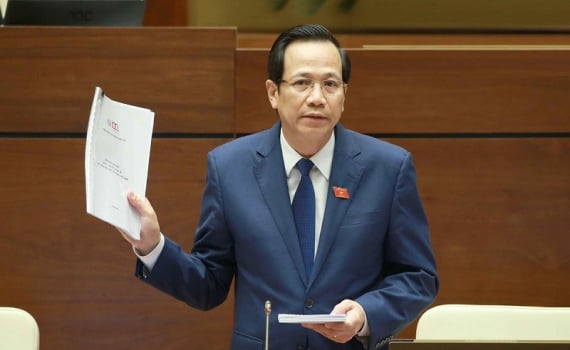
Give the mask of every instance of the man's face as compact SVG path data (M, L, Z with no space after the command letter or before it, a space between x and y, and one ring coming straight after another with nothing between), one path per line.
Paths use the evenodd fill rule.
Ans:
M329 139L333 129L339 120L343 111L346 90L346 86L342 84L342 65L340 55L337 48L329 41L298 41L290 44L285 50L284 61L283 81L279 86L269 80L265 83L272 108L277 110L282 123L283 133L288 142L297 152L306 157L310 157L321 149ZM338 88L334 89L334 84L340 84Z

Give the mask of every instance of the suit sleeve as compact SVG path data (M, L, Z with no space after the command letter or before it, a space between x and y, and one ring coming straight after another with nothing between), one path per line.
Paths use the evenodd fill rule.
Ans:
M195 308L207 310L220 305L227 297L235 271L235 259L233 251L233 241L224 219L221 185L217 171L215 158L211 152L208 156L208 164L207 179L202 201L200 220L195 236L194 245L191 253L187 253L176 243L166 236L164 247L158 258L152 271L146 271L142 263L138 260L135 275L160 290L182 301Z

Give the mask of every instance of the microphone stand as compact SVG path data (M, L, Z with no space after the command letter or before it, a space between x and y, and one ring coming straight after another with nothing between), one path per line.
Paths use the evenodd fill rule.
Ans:
M271 311L271 303L270 301L266 301L265 304L266 321L265 334L265 350L269 350L269 318Z

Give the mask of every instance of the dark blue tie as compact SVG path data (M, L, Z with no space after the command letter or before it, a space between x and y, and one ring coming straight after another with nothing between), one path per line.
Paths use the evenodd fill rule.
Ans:
M292 205L296 228L300 244L301 251L307 276L308 279L312 270L314 258L315 234L315 195L313 185L309 176L310 171L314 165L310 159L302 158L296 165L301 173L301 179L293 200Z

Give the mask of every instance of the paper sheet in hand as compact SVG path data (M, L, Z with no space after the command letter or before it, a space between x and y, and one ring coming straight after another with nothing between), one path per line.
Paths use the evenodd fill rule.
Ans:
M126 197L128 189L140 196L145 195L154 117L154 111L114 101L106 96L101 88L97 87L95 93L90 113L87 133L85 155L86 199L87 213L92 215L127 232L133 238L140 239L140 214L129 205Z
M307 323L305 324L313 323L319 323L317 324L336 322L341 323L345 321L347 315L341 314L313 314L309 315L299 314L278 314L278 323Z

